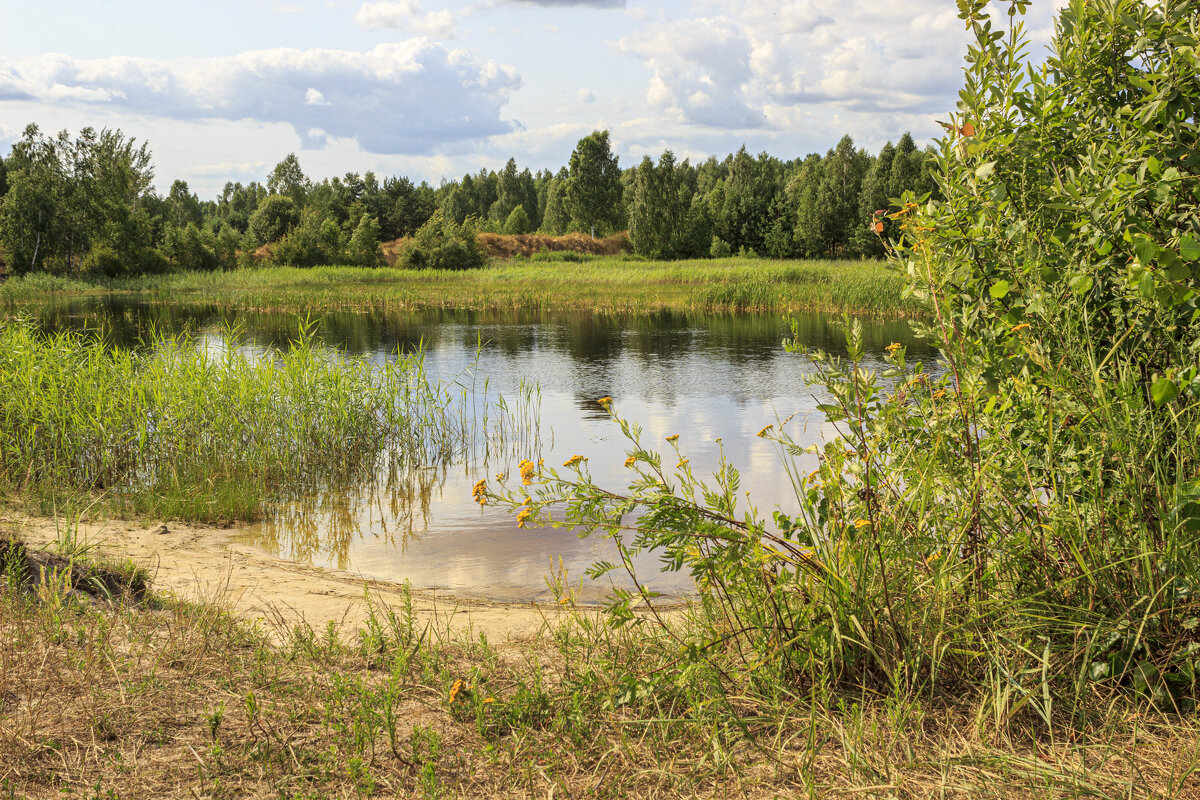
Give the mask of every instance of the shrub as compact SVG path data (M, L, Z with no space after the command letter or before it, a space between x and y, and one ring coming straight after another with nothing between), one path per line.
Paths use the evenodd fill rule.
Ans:
M481 267L486 262L477 242L474 220L469 218L460 226L445 217L439 210L426 222L402 248L399 255L398 265L412 269L438 269L457 270Z

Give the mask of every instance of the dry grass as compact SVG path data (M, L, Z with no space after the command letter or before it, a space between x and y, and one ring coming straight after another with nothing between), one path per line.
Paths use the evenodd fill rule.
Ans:
M502 648L445 627L417 625L404 609L379 610L363 631L279 630L277 639L220 611L221 597L201 605L118 596L112 601L68 592L51 580L19 588L10 569L0 599L0 797L154 797L814 797L1199 797L1200 730L1193 719L1170 718L1114 696L1094 720L1064 721L1050 734L1036 724L996 731L971 698L927 700L820 694L775 697L623 696L623 677L660 666L659 642L589 624L586 617Z

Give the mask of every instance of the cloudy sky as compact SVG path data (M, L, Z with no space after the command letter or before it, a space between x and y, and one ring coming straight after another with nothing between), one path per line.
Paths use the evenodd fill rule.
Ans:
M511 156L532 169L565 165L576 140L596 128L608 128L623 166L670 148L680 157L721 156L742 146L788 158L827 150L846 132L871 151L908 129L921 140L937 135L935 120L954 107L966 39L952 0L749 0L479 0L443 3L430 0L209 0L205 3L0 0L0 154L33 121L46 130L115 127L152 145L160 190L182 177L203 197L215 195L226 180L260 180L287 152L296 151L308 175L318 178L367 169L437 182L485 166L498 169ZM1045 50L1055 0L1037 0L1028 19L1037 53Z

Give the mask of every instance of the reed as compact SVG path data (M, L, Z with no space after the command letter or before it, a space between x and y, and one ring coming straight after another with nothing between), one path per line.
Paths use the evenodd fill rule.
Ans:
M120 348L71 332L43 334L21 321L0 328L0 488L44 510L87 496L98 496L110 512L212 521L255 518L268 501L379 479L412 466L441 466L496 451L513 442L536 448L537 393L529 389L505 401L476 395L469 374L451 382L432 381L425 372L423 352L401 353L378 364L316 344L314 325L304 323L287 350L256 352L243 347L232 329L220 337L158 336L138 348Z
M201 302L228 308L306 313L339 309L383 311L456 308L482 310L571 311L647 314L663 311L760 312L783 313L805 311L847 312L884 318L922 315L919 304L902 296L903 278L895 271L873 261L781 261L743 258L650 263L625 256L575 256L570 260L542 258L495 261L483 269L448 272L428 270L364 269L350 267L272 268L224 273L180 273L96 284L85 293L114 293L170 302ZM43 302L65 293L80 294L80 286L14 279L0 287L0 301L12 306Z

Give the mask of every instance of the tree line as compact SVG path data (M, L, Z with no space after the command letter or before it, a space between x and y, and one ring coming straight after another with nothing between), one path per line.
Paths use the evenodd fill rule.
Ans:
M678 161L670 151L621 170L607 131L596 131L580 139L567 164L557 171L521 169L513 158L499 171L484 169L436 187L401 176L381 179L371 171L312 181L293 153L281 160L263 182L227 182L217 198L202 201L182 179L174 181L165 196L156 193L150 149L117 130L86 128L73 138L65 131L51 137L32 124L0 162L0 251L9 273L50 272L113 276L159 272L171 269L212 270L254 265L264 260L285 265L347 264L373 267L385 263L380 243L405 238L400 262L413 267L461 268L482 263L476 232L609 235L627 229L634 252L652 259L719 257L739 254L774 258L881 257L889 220L877 213L906 191L937 192L923 163L928 157L907 133L874 156L856 147L848 135L825 154L786 161L767 154L750 155L744 147L722 160Z

